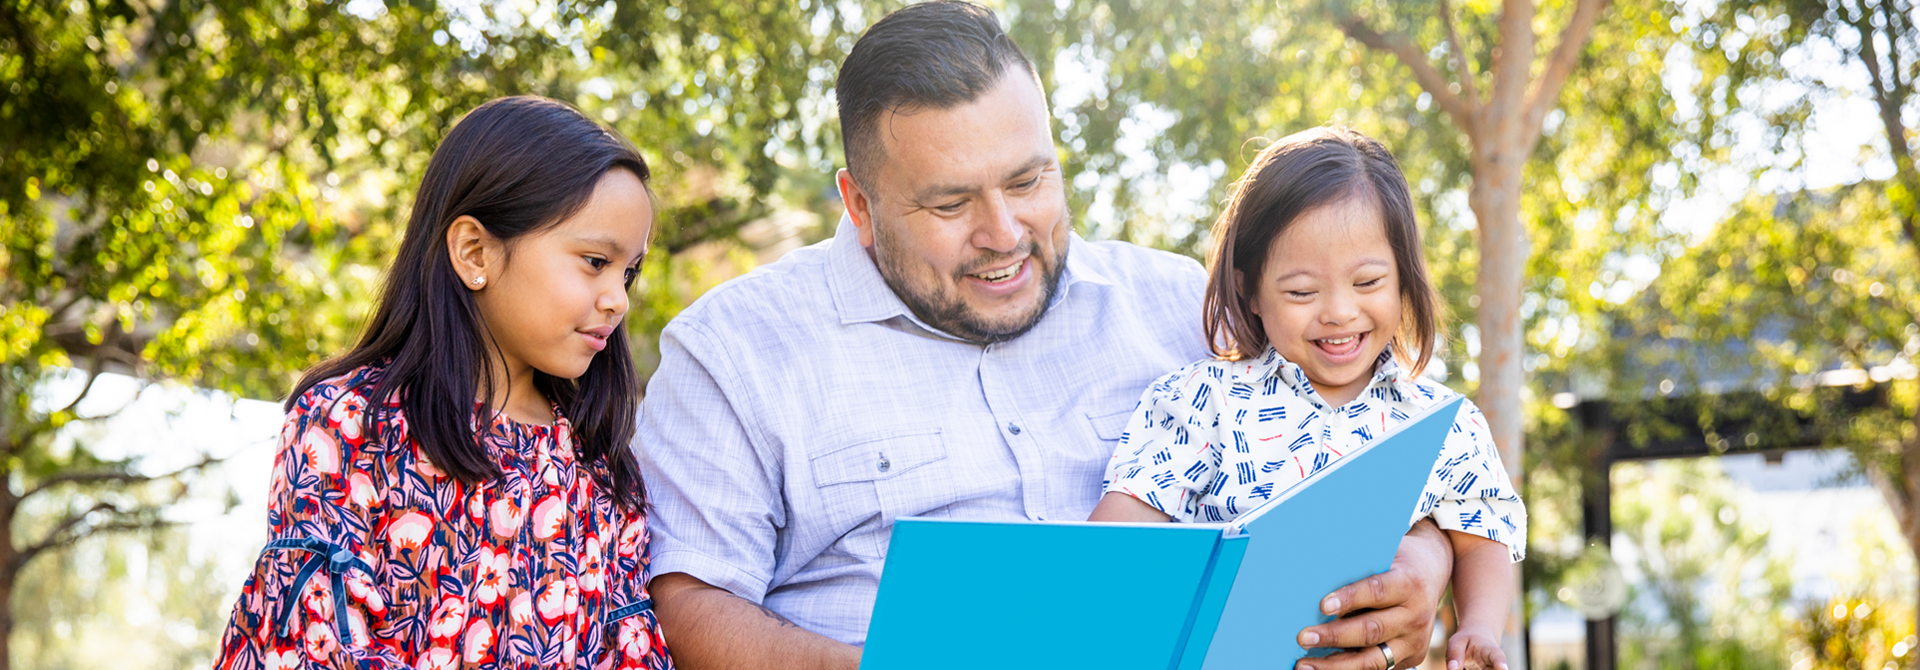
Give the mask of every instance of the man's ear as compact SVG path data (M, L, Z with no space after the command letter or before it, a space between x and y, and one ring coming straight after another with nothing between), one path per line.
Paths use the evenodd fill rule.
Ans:
M499 241L490 233L473 216L463 215L454 220L447 230L447 248L454 271L459 275L464 286L475 291L482 289L496 277L489 277L490 272L497 274L500 269Z
M871 248L874 244L873 220L871 214L872 202L862 187L857 183L848 169L842 168L837 172L836 179L848 217L857 229L859 242L864 247Z

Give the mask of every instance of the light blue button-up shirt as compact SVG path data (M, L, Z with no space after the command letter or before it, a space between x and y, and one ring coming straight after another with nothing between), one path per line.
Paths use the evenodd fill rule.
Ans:
M809 630L852 644L863 644L894 519L914 515L990 520L1084 520L1098 500L1109 459L1141 392L1157 377L1207 354L1199 321L1206 274L1192 259L1125 243L1070 240L1066 267L1050 307L1036 327L1012 341L984 346L958 340L921 323L885 283L850 223L843 219L834 239L804 248L711 290L673 320L661 335L661 363L647 388L634 445L648 487L654 575L681 572L773 609Z

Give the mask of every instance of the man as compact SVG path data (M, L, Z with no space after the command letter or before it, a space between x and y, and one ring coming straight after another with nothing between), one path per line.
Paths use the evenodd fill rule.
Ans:
M1096 502L1114 445L1142 390L1158 376L1208 354L1199 328L1204 271L1190 259L1121 243L1089 243L1074 236L1046 103L1033 68L987 10L966 3L938 2L904 8L872 26L843 63L837 88L848 167L837 175L848 213L834 237L715 289L678 316L662 334L662 360L643 403L636 445L653 504L652 597L677 664L685 668L856 668L894 519L911 515L983 519L1083 520ZM1424 658L1433 614L1452 560L1437 530L1423 523L1411 532L1392 571L1334 593L1329 612L1379 611L1303 631L1302 644L1363 649L1309 662L1317 670L1385 668L1384 642L1407 668ZM991 636L982 640L983 661L993 663Z

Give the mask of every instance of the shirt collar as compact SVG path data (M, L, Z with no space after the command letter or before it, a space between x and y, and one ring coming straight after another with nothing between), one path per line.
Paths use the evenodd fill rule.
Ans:
M1270 344L1263 356L1250 362L1246 374L1250 381L1260 382L1270 378L1277 378L1285 384L1299 397L1311 399L1322 405L1327 404L1314 388L1302 368L1279 354ZM1373 378L1359 397L1367 397L1376 387L1385 386L1402 400L1412 397L1413 376L1408 369L1399 364L1391 348L1383 350L1376 360Z
M868 249L860 243L858 230L844 213L828 251L828 281L833 300L843 325L883 321L904 317L928 331L944 334L920 321L886 283ZM1088 244L1075 233L1070 233L1069 248L1065 270L1048 308L1055 307L1062 302L1072 286L1078 283L1111 286L1114 282L1091 265Z

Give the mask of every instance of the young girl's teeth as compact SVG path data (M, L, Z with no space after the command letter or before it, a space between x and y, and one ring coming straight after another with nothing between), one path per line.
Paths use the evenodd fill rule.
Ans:
M1356 336L1349 336L1341 338L1325 339L1321 340L1324 344L1336 346L1348 343L1354 340Z

